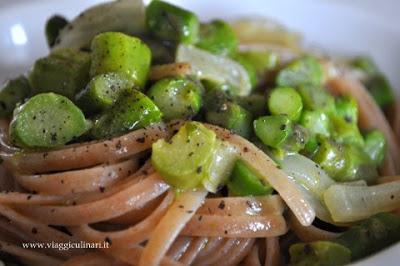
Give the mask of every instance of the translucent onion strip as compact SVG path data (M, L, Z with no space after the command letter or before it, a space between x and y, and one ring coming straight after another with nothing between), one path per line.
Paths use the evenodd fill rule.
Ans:
M178 46L176 54L176 62L181 63L189 63L191 66L191 73L201 79L206 79L221 83L226 83L232 85L235 91L232 91L233 94L240 96L247 96L251 91L251 85L248 74L242 65L233 60L226 57L215 55L204 50L188 45L182 44Z
M400 181L392 182L368 187L362 186L332 185L324 194L324 198L326 205L330 212L332 217L335 222L351 222L361 220L369 217L380 212L389 212L398 209L400 205Z
M121 32L132 35L140 33L144 31L144 5L142 0L120 0L94 6L88 9L75 18L69 25L62 29L53 49L66 48L79 49L84 47L88 47L93 37L102 32L113 31Z

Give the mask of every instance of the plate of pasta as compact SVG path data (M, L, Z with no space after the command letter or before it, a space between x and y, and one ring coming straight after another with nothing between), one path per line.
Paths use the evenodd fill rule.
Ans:
M261 1L234 4L225 14L219 14L228 1L210 2L119 0L115 1L85 1L81 4L66 2L59 6L49 1L30 5L23 1L5 7L1 31L5 32L0 77L6 79L0 90L0 265L299 265L395 265L400 238L400 102L395 88L400 82L395 74L397 63L384 57L395 50L380 51L378 41L354 51L340 49L340 40L327 45L307 36L317 35L306 20L304 35L300 28L290 27L297 21L284 16L290 1L272 5L268 13ZM383 20L372 21L381 42L385 42L396 29ZM27 15L40 9L46 11L38 22L27 24L29 17L12 21L11 14ZM346 22L350 26L343 34L354 32L365 14ZM355 35L348 43L369 39L369 34ZM302 9L299 16L305 18L316 10ZM323 11L332 4L319 3L315 8ZM328 17L318 28L330 26Z

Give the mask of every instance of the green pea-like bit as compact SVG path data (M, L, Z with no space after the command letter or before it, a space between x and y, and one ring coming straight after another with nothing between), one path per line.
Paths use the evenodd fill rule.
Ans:
M76 95L76 101L77 103L85 113L93 113L104 110L111 107L117 100L121 94L127 91L131 91L134 89L130 86L130 82L124 77L116 73L108 73L96 76L89 82L85 89Z
M395 98L394 91L389 82L387 78L382 74L378 73L368 79L365 83L365 85L372 96L378 105L382 108L394 102Z
M356 101L353 97L349 96L344 96L340 97L335 98L335 104L336 110L335 115L342 118L343 119L348 123L352 123L357 124L358 118L358 105Z
M205 50L218 55L228 56L232 56L236 53L238 42L235 34L229 24L221 20L214 20L212 22L200 25L199 39L195 46Z
M196 115L199 112L202 105L202 93L203 89L200 84L186 78L180 78L167 78L160 80L150 88L147 94L161 110L165 120L180 119L189 119Z
M146 20L146 26L149 32L154 36L162 40L176 43L193 44L198 40L199 28L199 20L195 14L187 10L163 1L155 0L148 5L145 12Z
M364 141L357 124L353 123L352 120L344 120L346 119L335 115L331 115L330 118L332 131L331 132L331 136L337 141L342 143L355 144L359 146L363 146L364 145Z
M385 75L381 73L379 69L375 63L370 57L364 56L359 56L350 61L350 65L357 69L361 71L367 76L362 79L364 84L378 105L383 108L390 104L394 102L395 98L394 91Z
M80 109L76 106L66 97L52 93L42 93L31 98L24 104L20 106L14 116L10 126L10 136L13 144L19 147L26 148L49 148L61 146L80 136L89 129L91 124L86 120L84 115Z
M142 128L161 121L162 113L152 100L142 93L136 90L123 93L111 108L103 112L99 118L96 121L91 131L91 135L96 139L100 139L114 137L136 129Z
M349 167L349 163L346 159L344 153L344 149L343 145L335 142L325 137L324 138L320 134L317 138L317 150L312 158L318 164L327 172L329 176L335 180L338 180L343 177L346 173L347 168Z
M254 129L255 133L260 140L266 145L276 148L280 148L282 145L289 137L293 132L293 126L291 120L285 115L274 115L268 116L261 117L254 121Z
M252 113L253 117L257 117L262 116L266 114L267 110L265 107L265 103L267 102L267 97L265 94L259 93L254 93L247 96L237 97L233 100L237 103L251 113Z
M348 182L362 179L368 182L375 180L378 175L377 172L376 167L368 156L358 145L350 144L338 143L330 139L318 135L317 138L318 142L318 146L317 150L313 156L312 159L322 167L328 174L333 179L340 182Z
M145 37L141 39L147 44L151 51L152 59L152 63L153 65L157 65L173 63L175 59L174 48L174 46L167 43L161 42L157 39L146 36Z
M280 59L279 55L275 52L269 51L267 50L263 51L252 50L248 51L243 51L239 52L239 56L246 59L255 69L258 77L261 78L268 71L275 69L278 65L280 61Z
M373 75L379 72L379 70L375 63L370 57L364 56L357 56L350 61L350 65L362 71L366 74L369 75Z
M98 35L92 40L91 47L91 56L92 60L90 70L91 78L100 74L113 73L117 73L124 76L130 81L130 85L138 89L142 89L146 83L151 61L151 52L148 46L138 38L117 32L106 32Z
M386 139L384 135L381 131L377 130L375 130L368 132L364 137L364 143L365 141L364 150L366 154L368 154L371 159L374 163L374 164L379 166L383 161L386 153L387 147L387 143Z
M161 139L154 143L152 147L152 163L155 168L162 176L167 183L179 189L193 189L199 186L202 180L208 177L213 158L218 148L219 142L214 131L206 128L203 124L196 122L186 122L179 130L169 141Z
M24 76L19 76L18 78L12 79L8 81L1 87L0 92L0 117L8 117L11 115L17 104L21 102L31 94L31 88L28 79Z
M238 196L259 196L268 195L273 192L273 188L268 184L262 184L262 179L257 172L253 169L244 161L239 159L235 163L229 180L227 185L229 190L233 195Z
M295 89L288 87L282 87L280 88L276 88L271 91L268 101L268 107L272 115L278 115L283 114L288 116L290 120L296 121L299 119L303 108L303 104L302 99L299 93Z
M226 102L220 105L218 109L210 110L206 112L206 121L210 123L218 125L231 130L233 132L246 138L249 138L251 134L251 129L252 117L251 113L246 110L239 105L232 102Z
M79 91L83 89L89 80L90 55L88 53L69 49L59 49L47 57L37 60L29 76L30 83L34 93L53 92L67 97L70 99L74 99L75 94Z
M58 15L54 15L47 20L45 27L45 31L47 42L49 46L49 47L53 47L60 32L68 23L68 20L62 16Z
M298 152L303 149L304 149L306 144L310 139L310 134L308 130L300 125L296 124L293 127L293 129L292 134L286 139L282 146L283 149L288 152Z
M400 218L394 214L386 213L380 213L368 218L359 225L353 227L339 236L336 242L349 248L351 252L351 257L353 261L372 254L400 240Z
M306 56L295 60L282 69L278 74L276 81L277 85L281 87L296 87L308 85L313 86L321 86L323 79L323 71L321 65L316 58L310 56Z
M303 101L304 109L309 110L321 110L329 114L335 112L335 98L322 88L323 87L304 85L306 86L300 86L298 89Z
M291 245L289 249L290 257L290 265L297 266L339 266L347 264L351 261L351 251L345 246L334 242L328 241L314 241L316 242L304 243L299 243Z
M306 128L313 134L319 134L328 137L330 136L330 122L329 118L326 114L325 112L317 110L315 111L304 110L301 115L299 122L302 126Z
M379 175L375 165L370 158L368 154L366 154L362 148L356 145L352 144L344 144L344 150L345 160L348 162L347 165L346 173L342 176L337 179L337 181L344 182L354 181L359 180L364 180L370 183L374 182L378 177Z

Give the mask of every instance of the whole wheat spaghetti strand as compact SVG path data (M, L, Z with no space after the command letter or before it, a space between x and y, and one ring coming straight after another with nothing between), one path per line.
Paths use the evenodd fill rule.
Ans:
M151 238L147 244L141 257L139 265L142 266L154 266L158 265L161 259L166 253L171 245L182 229L194 214L204 201L208 191L202 190L190 192L184 192L177 197L164 216L154 230Z
M155 124L148 127L131 132L122 136L111 139L78 144L68 145L60 149L46 152L28 152L13 154L3 154L4 163L8 169L15 169L16 172L32 174L33 173L44 173L52 171L59 171L64 170L79 169L96 165L108 162L115 162L146 150L150 148L153 142L161 138L168 137L170 134L164 124Z
M149 176L137 184L120 191L109 197L100 199L94 202L85 203L71 206L29 206L29 208L20 208L23 206L19 206L20 211L27 215L35 218L44 223L56 225L75 225L99 222L102 221L117 217L131 210L139 207L146 203L148 200L153 199L165 192L170 187L160 179L159 175L155 173Z
M26 189L30 191L35 191L41 194L66 195L72 193L78 193L92 191L107 187L115 183L120 179L128 176L135 172L138 168L138 157L114 164L95 166L95 167L49 174L37 175L15 175L15 178L18 183Z
M289 213L289 218L288 220L289 226L294 232L299 239L305 242L320 241L325 240L327 241L332 240L336 238L341 235L338 233L331 232L321 229L320 229L312 225L308 226L304 226L299 223L292 213Z

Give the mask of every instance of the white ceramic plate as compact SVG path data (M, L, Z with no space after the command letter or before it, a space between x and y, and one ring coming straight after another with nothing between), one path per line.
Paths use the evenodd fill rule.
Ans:
M367 54L372 56L387 75L400 95L400 26L400 18L397 13L400 8L400 0L384 0L380 1L370 0L282 0L278 1L270 0L204 0L200 1L190 0L173 0L178 4L194 11L204 20L218 18L232 19L236 17L261 16L268 16L281 22L296 31L303 33L308 46L317 46L332 54L350 55ZM44 24L48 17L56 13L64 15L70 19L86 8L102 0L60 0L56 1L44 0L0 0L0 82L28 70L34 61L48 52L44 36ZM400 250L400 243L372 257L357 263L353 265L399 265L397 254Z

